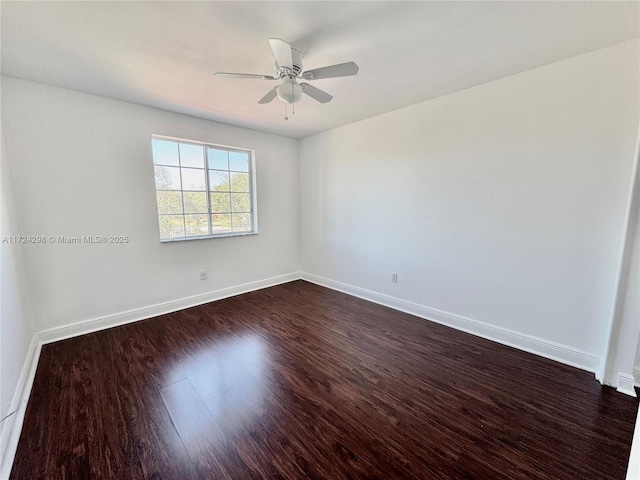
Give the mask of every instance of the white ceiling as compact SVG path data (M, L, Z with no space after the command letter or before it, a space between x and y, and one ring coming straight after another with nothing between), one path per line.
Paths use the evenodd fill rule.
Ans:
M630 39L639 36L639 2L385 2L379 1L323 2L4 2L0 2L1 24L1 69L3 74L269 132L299 138ZM335 96L332 102L322 105L305 96L296 106L296 114L284 121L284 103L276 100L265 106L256 103L273 86L274 82L213 77L215 71L273 74L269 37L280 37L302 51L305 70L353 60L361 67L357 77L317 80L313 84Z

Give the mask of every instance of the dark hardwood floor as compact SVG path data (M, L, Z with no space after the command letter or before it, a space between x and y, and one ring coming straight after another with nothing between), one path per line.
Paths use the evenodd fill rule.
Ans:
M44 346L42 352L12 472L12 479L385 479L624 479L638 401L599 385L591 374L302 281L298 281Z

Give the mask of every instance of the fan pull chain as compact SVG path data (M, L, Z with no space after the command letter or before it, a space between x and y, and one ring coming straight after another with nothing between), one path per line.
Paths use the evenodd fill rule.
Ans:
M291 91L292 107L292 115L295 115L295 111L294 90L294 83L292 78L291 84L291 88L292 92ZM285 100L285 115L284 120L289 120L288 113L288 104Z

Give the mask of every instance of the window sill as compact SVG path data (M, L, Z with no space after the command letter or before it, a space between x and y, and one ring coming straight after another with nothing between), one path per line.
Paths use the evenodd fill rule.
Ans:
M172 243L177 242L199 240L212 239L243 236L256 235L259 233L256 230L251 232L234 232L222 234L201 236L183 237L177 238L161 239L160 242L163 243Z

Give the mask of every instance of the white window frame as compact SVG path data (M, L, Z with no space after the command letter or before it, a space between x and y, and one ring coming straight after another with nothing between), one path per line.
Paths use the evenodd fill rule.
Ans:
M153 139L171 141L178 143L198 145L203 146L204 158L205 182L205 190L207 202L209 234L193 236L189 236L170 238L162 238L160 231L160 214L157 202L157 192L160 191L155 184L155 174L154 177L154 183L156 195L156 219L158 222L159 234L161 243L169 243L179 241L184 241L241 236L254 235L258 234L257 194L255 160L255 150L246 148L219 144L162 135L152 134L149 144L151 148L151 158L154 171L156 166L163 166L155 163L153 156ZM213 233L211 222L211 207L209 177L209 171L214 169L209 168L207 152L207 147L232 151L247 153L249 158L249 169L248 173L250 186L251 215L252 231ZM173 191L184 193L182 184L181 189ZM228 213L232 215L233 211ZM185 215L184 210L182 215Z

